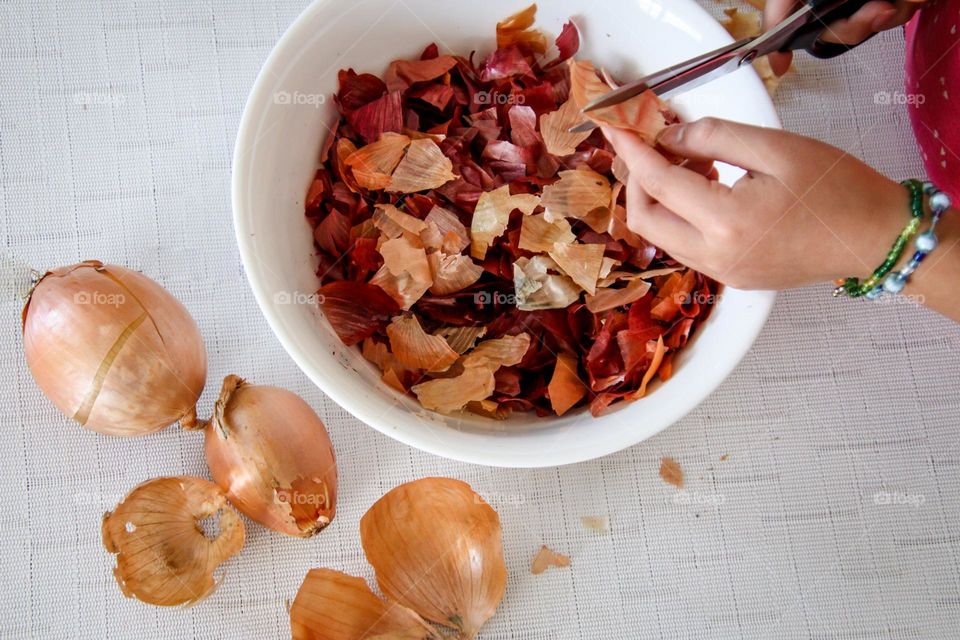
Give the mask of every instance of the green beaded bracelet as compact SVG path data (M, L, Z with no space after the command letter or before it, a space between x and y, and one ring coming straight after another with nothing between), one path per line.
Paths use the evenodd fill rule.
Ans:
M862 283L855 277L850 277L837 281L838 286L834 291L834 297L844 294L850 297L860 297L871 291L883 277L887 275L899 261L908 242L918 231L924 215L924 194L922 182L910 179L900 183L907 189L910 196L910 211L911 219L905 226L895 241L882 264Z

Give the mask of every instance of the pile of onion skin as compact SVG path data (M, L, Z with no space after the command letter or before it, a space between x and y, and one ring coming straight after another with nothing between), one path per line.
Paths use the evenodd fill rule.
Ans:
M118 558L114 574L124 594L157 606L195 603L215 589L214 570L243 547L245 525L230 505L261 525L290 536L309 537L323 529L335 517L337 470L333 448L323 423L309 405L293 393L275 387L251 385L232 375L227 377L210 421L198 420L195 408L207 378L206 355L199 329L187 310L156 282L133 270L92 260L44 273L33 288L21 315L26 361L39 387L63 413L89 429L106 435L135 436L153 433L178 421L186 429L204 429L206 456L214 483L195 477L166 477L149 480L135 487L113 511L104 515L102 530L104 547ZM208 537L198 524L207 518L217 518L219 533Z
M625 187L628 173L599 129L580 134L568 131L585 120L580 107L616 85L588 62L572 59L579 47L579 32L568 22L553 44L533 26L536 4L497 24L497 48L478 64L472 56L443 55L431 44L417 60L395 60L381 77L342 69L335 99L341 119L321 150L321 165L305 197L305 213L314 231L322 310L342 342L356 346L381 372L383 382L401 393L414 395L425 408L445 413L464 411L502 420L515 410L555 416L586 405L597 416L615 402L628 402L644 396L649 382L671 376L674 357L712 308L717 284L680 264L626 228ZM589 113L594 122L631 130L653 146L658 132L678 119L654 93L647 92L620 105Z

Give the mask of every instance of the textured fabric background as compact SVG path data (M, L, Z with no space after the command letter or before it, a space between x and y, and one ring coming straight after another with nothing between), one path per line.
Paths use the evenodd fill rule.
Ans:
M10 286L3 289L0 352L0 452L0 635L4 638L285 638L289 633L285 608L309 567L328 566L371 578L358 542L358 518L377 497L399 483L430 474L450 475L470 482L501 512L510 580L505 601L481 634L485 639L625 638L953 638L960 636L960 445L958 435L960 328L915 306L832 300L827 286L784 292L757 345L727 382L687 418L652 440L606 459L565 468L534 471L491 470L446 461L396 443L361 424L324 397L300 372L270 333L245 282L233 237L228 186L233 141L246 95L265 56L306 0L167 2L0 1L0 237L7 254L39 269L95 257L142 270L182 299L201 326L210 355L209 384L200 407L210 407L222 376L231 372L296 391L314 406L327 423L339 455L342 483L337 521L318 538L298 542L250 525L248 546L229 565L221 589L193 609L161 610L123 599L111 575L112 559L100 548L100 516L135 484L156 475L206 474L200 436L172 428L152 437L130 440L101 437L74 426L40 395L23 361L19 326L20 300ZM897 179L921 174L904 108L882 98L902 90L902 35L891 32L833 63L802 59L776 99L786 128L833 142ZM573 556L572 568L530 576L529 559L542 543ZM674 455L688 475L683 494L658 479L658 459ZM610 515L611 531L603 536L581 528L580 515ZM702 0L715 15L722 5Z

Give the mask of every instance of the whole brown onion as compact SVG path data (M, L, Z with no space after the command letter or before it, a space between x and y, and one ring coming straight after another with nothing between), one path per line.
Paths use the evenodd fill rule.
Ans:
M32 291L22 313L24 347L29 368L42 391L62 412L90 430L109 435L132 436L156 432L181 419L186 426L195 423L195 406L206 380L206 354L198 327L183 305L153 280L135 271L91 260L45 273Z
M281 388L246 384L239 376L226 376L214 413L205 431L206 457L214 480L225 491L234 506L253 520L275 531L298 537L310 537L326 527L334 517L336 504L337 470L333 448L323 423L310 406L296 394Z

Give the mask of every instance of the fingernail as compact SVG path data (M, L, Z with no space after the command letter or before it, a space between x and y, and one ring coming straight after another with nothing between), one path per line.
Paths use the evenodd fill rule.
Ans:
M675 124L669 126L662 130L655 139L655 143L670 146L676 146L681 143L684 135L685 125L681 124Z
M871 29L875 32L880 32L892 26L892 22L897 14L897 9L889 9L877 15L871 23Z

